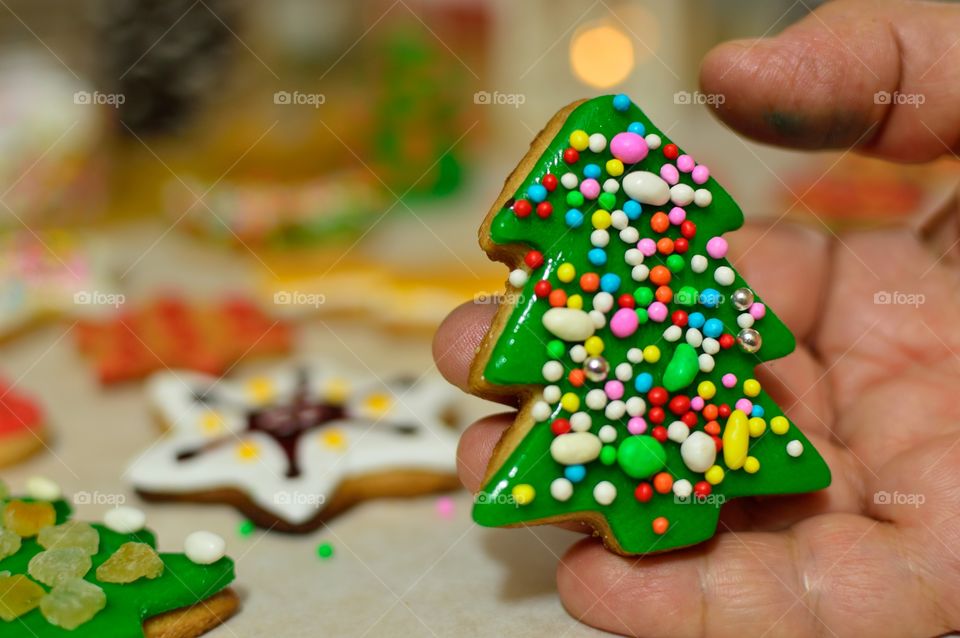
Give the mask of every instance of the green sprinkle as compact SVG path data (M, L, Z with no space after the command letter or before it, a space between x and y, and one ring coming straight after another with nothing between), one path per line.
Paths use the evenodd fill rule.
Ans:
M333 547L329 542L324 542L319 544L317 548L317 554L320 558L324 560L328 559L332 557L334 552Z
M255 530L255 524L249 520L245 520L238 524L237 531L240 537L248 537L252 535Z
M671 254L666 260L666 265L672 273L678 273L684 269L685 263L683 257L677 254Z
M554 359L559 359L563 357L565 353L566 349L563 342L555 339L550 341L547 346L548 354Z
M576 190L573 190L567 193L566 200L567 205L576 208L581 206L584 202L584 198L583 194Z

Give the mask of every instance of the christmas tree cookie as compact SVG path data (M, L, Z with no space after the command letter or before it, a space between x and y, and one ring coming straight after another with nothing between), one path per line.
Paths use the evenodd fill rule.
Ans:
M105 525L73 521L70 508L63 500L50 501L3 496L0 500L0 634L6 638L54 638L70 636L78 638L194 638L227 620L238 608L237 596L228 588L234 577L234 562L223 555L223 540L207 532L196 532L187 538L184 554L157 553L155 536L143 527L143 515L137 510L121 507L109 512Z
M739 207L711 176L709 169L675 146L624 94L574 103L555 115L511 176L480 229L480 242L487 254L511 267L507 292L470 372L473 388L484 396L521 394L521 411L496 448L473 511L476 522L490 526L512 526L573 520L589 523L612 550L624 554L657 552L703 542L715 533L721 503L735 497L808 492L830 484L830 470L815 449L763 390L753 373L759 363L785 356L795 347L792 334L730 265L724 235L744 222Z

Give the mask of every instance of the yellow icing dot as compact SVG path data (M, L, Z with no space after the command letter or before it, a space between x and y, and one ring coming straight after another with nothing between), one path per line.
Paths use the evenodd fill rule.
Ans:
M578 151L583 151L589 147L589 135L583 130L578 129L572 132L569 138L569 142L571 147Z
M651 363L655 363L659 361L661 355L660 350L656 345L651 345L643 348L643 357L645 362Z
M716 393L716 387L714 383L710 381L703 381L698 385L697 389L698 395L702 398L706 400L712 399Z
M389 394L378 393L369 395L364 401L364 408L368 411L377 414L383 414L392 406L392 398Z
M781 416L777 416L771 419L770 424L771 429L775 434L782 435L788 431L789 427L789 421L785 417Z
M576 275L576 269L571 263L562 263L557 269L557 277L561 282L568 283L572 281Z
M580 400L579 395L569 392L562 395L560 402L561 407L568 412L572 413L578 411L580 406Z
M591 222L594 228L604 230L610 227L612 223L611 214L605 210L596 210L591 217Z
M236 451L239 458L244 461L251 461L257 459L259 456L259 448L256 443L249 441L243 441L236 446Z
M349 382L341 378L332 378L325 383L322 392L327 402L335 404L340 404L346 401L350 390Z
M583 299L581 295L575 294L568 297L567 303L567 307L575 309L583 309Z
M755 438L760 436L766 431L766 423L764 419L759 417L754 417L749 419L748 426L750 436Z
M735 470L742 467L747 457L749 440L749 425L747 415L742 410L734 410L726 422L722 437L724 462L728 468Z
M622 162L618 159L612 159L607 161L605 166L607 173L614 177L620 176L624 170L624 166Z
M722 482L724 478L724 469L718 465L713 465L705 472L705 480L712 485L716 485Z
M599 356L604 350L604 343L601 337L595 336L590 336L584 343L584 347L588 354L592 356Z
M511 494L516 504L522 506L531 503L535 497L535 490L531 484L518 484L511 489Z
M341 450L346 447L346 436L339 430L332 429L324 432L321 436L321 440L324 445L332 449Z
M755 379L747 379L743 384L743 390L745 395L749 397L754 397L758 396L761 390L761 386L759 382Z
M200 429L206 434L215 434L219 432L223 429L223 420L221 415L215 411L206 411L200 418Z
M248 395L252 401L258 404L266 403L272 400L275 395L275 387L273 382L269 379L265 377L259 377L248 380L246 387Z
M760 470L760 465L759 460L752 456L747 458L744 464L743 469L748 473L753 474Z

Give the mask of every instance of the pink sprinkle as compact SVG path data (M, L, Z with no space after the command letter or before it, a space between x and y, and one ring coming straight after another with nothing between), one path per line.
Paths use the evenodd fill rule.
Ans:
M673 207L668 214L668 218L672 225L680 225L686 218L686 214L684 209L680 207Z
M668 314L668 309L666 305L658 301L653 301L647 309L649 319L655 322L660 323L666 319Z
M441 518L448 519L452 518L454 513L454 500L448 496L442 496L437 498L435 506L437 513Z
M705 404L705 400L700 396L696 396L690 400L690 405L691 409L695 411L699 411L703 409Z
M692 179L696 184L701 185L707 182L709 178L710 174L709 170L707 166L701 164L695 167L692 172Z
M650 238L643 238L638 242L637 247L646 258L654 255L657 253L657 246L655 241Z
M735 403L735 408L749 414L751 413L753 405L751 401L745 398L741 398Z
M749 311L750 315L756 320L759 320L765 317L766 312L766 308L764 304L759 302L755 302L750 306Z
M642 160L648 155L648 147L644 138L636 133L628 132L621 132L614 136L609 145L610 151L614 157L620 160L625 164L633 164Z
M679 180L679 174L675 166L671 164L664 164L660 170L660 175L662 179L671 185L677 184Z
M614 336L622 339L630 336L635 333L639 325L639 321L635 311L631 308L621 308L614 314L609 323L610 329Z
M719 236L715 236L708 240L706 247L708 254L713 258L718 259L722 258L727 254L728 244L726 240Z
M586 199L596 199L600 193L601 187L598 181L591 178L589 178L582 181L580 185L580 190Z
M628 430L631 434L638 435L643 434L647 429L647 424L644 418L637 416L629 419L627 425Z
M694 169L695 163L694 159L689 155L685 154L679 156L676 161L677 166L679 170L685 173L689 173Z
M623 397L624 393L624 385L618 380L610 380L605 383L604 390L607 396L611 400L617 400Z
M731 388L735 386L737 382L737 376L731 373L727 373L722 376L721 381L724 387Z

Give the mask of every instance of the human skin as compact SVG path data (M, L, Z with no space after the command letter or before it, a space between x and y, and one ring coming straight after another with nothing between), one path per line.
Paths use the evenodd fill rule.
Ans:
M582 622L617 633L670 638L690 636L934 636L960 627L960 341L960 269L956 254L960 239L943 220L924 235L911 228L832 234L779 222L749 225L728 237L733 264L796 334L798 346L794 354L758 368L758 379L829 462L834 484L821 492L796 496L741 499L725 505L716 537L701 545L656 556L627 558L607 552L598 540L586 536L567 551L557 567L558 592L567 611ZM763 142L807 149L848 147L893 161L928 161L960 149L960 6L902 1L840 1L827 4L774 38L724 43L707 54L700 73L703 91L730 96L716 107L718 117L738 131ZM451 313L435 337L434 354L441 373L466 391L469 365L496 309L490 305L466 304ZM479 420L464 433L459 450L460 476L467 489L478 491L495 443L514 419L511 413ZM875 103L877 91L924 95L923 105ZM922 303L876 304L873 296L880 291L909 293ZM882 492L900 495L909 502L877 503ZM960 211L952 210L944 219L956 220Z

